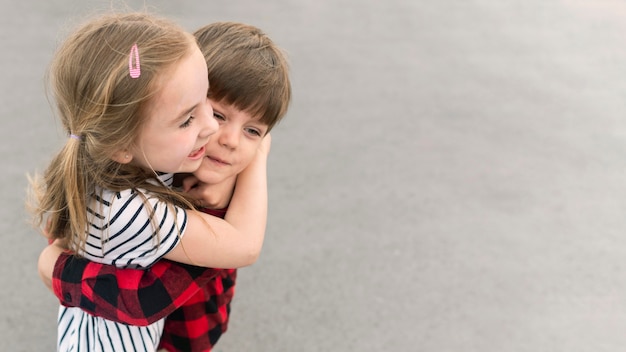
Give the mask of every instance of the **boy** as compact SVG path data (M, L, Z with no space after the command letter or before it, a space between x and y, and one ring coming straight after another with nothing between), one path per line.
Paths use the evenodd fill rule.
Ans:
M160 347L170 351L209 351L226 329L236 280L236 269L208 269L162 260L148 270L118 269L71 256L55 246L51 246L41 254L39 266L42 278L64 305L79 307L91 314L119 322L137 325L145 325L167 316ZM194 175L183 180L183 189L196 200L205 212L223 217L230 201L237 176L251 161L264 138L286 113L291 94L287 63L282 53L266 35L257 28L240 23L222 22L205 26L194 33L207 62L209 73L209 98L220 127L206 145L206 157Z

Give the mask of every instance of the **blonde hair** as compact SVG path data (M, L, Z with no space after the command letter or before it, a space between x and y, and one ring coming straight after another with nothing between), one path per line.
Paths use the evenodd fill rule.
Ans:
M258 28L247 24L232 22L217 22L203 27L197 30L194 35L207 62L209 84L209 97L217 101L223 101L255 116L260 116L260 121L268 125L268 132L279 122L286 113L291 99L291 87L289 77L289 68L287 60L284 54L265 33Z
M195 43L194 38L172 22L144 13L102 15L86 23L73 32L58 49L51 63L47 77L50 92L56 104L58 114L65 130L77 138L69 138L61 150L52 160L42 177L36 177L31 180L36 225L41 226L47 216L47 230L55 238L65 239L69 248L76 252L84 248L88 232L88 206L90 198L96 196L97 188L115 191L140 187L152 192L163 199L188 208L191 204L182 196L162 186L150 184L148 180L155 177L155 172L129 164L121 164L112 159L114 152L132 147L145 119L144 106L159 88L158 78L170 67L190 53ZM141 74L139 78L134 79L129 76L129 56L135 43L139 50Z

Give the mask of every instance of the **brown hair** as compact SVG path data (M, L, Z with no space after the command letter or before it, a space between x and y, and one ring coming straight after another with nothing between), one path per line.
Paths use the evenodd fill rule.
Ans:
M58 115L67 133L78 137L68 139L62 149L53 159L42 176L31 180L35 205L36 224L41 225L48 218L47 230L56 238L65 239L70 249L76 252L84 248L88 226L87 208L90 198L96 195L98 187L115 191L140 187L155 193L160 197L186 207L190 205L183 197L161 186L151 184L148 179L155 177L155 173L130 164L121 164L112 160L113 152L132 147L144 121L143 107L159 88L158 79L166 70L190 53L195 43L194 39L180 27L167 20L143 13L102 15L86 23L73 32L58 49L51 63L47 77L51 94L56 104ZM134 79L129 76L129 56L134 43L139 48L141 77Z
M196 31L194 35L207 62L210 88L209 97L217 101L223 101L249 113L253 116L260 116L260 121L268 125L268 132L279 122L286 113L291 97L291 87L288 73L289 69L285 55L264 32L254 26L232 22L218 22L203 27Z

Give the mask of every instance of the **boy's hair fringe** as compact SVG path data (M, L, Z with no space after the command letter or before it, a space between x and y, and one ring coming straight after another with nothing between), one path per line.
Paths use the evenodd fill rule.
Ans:
M227 103L260 118L260 122L267 124L269 132L283 117L286 113L291 99L291 86L289 78L289 67L285 54L263 31L253 26L241 23L231 22L216 22L198 29L194 34L207 62L209 79L209 98Z

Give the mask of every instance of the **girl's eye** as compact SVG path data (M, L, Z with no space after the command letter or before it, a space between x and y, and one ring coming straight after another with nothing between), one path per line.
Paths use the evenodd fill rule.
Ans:
M194 118L194 116L190 116L184 123L180 125L180 128L185 128L190 126L192 121Z
M216 112L214 112L213 116L218 120L224 120L224 117L220 114Z

